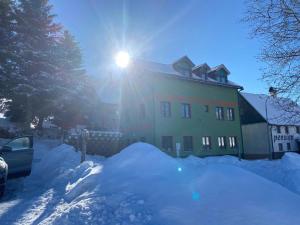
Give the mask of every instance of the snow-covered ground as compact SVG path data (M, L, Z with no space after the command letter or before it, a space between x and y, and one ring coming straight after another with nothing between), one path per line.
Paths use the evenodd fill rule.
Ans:
M89 156L87 161L80 164L80 155L71 147L67 145L54 146L58 144L54 141L38 141L35 145L35 154L32 174L28 177L9 181L6 195L0 202L0 224L84 224L123 225L127 224L176 225L196 225L200 224L219 225L239 224L248 225L299 225L300 193L300 156L296 154L287 154L282 160L272 161L263 160L249 161L239 161L233 157L211 157L203 159L192 157L184 159L176 159L168 156L151 145L139 143L130 146L117 155L107 159L95 156Z

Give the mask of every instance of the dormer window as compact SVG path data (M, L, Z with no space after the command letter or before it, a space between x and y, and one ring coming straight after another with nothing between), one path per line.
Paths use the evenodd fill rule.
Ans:
M227 83L227 79L225 75L219 75L218 77L218 81L222 83Z
M175 62L173 64L174 69L179 73L184 76L189 77L191 76L192 69L195 65L193 63L188 57L185 56L181 58Z
M226 83L228 82L227 77L230 73L226 67L222 64L216 67L211 68L209 72L208 71L208 76L212 79L213 79L218 82L222 83Z
M191 71L189 70L185 70L184 72L183 70L183 74L186 76L191 76Z
M178 71L183 75L189 77L191 74L191 70L190 70L183 68L178 68Z

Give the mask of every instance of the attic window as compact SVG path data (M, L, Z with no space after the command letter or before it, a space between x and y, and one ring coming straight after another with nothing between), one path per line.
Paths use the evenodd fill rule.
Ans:
M187 77L191 76L191 72L193 67L195 66L191 60L187 57L182 57L182 58L178 60L174 63L173 64L174 69L182 75L185 76L189 76Z
M188 77L191 75L191 71L190 68L189 68L185 65L177 65L176 68L177 71L181 74Z
M218 77L218 81L222 83L227 83L227 79L225 75L219 75Z
M186 76L190 76L191 75L191 71L189 70L184 70L186 69L182 70L182 74Z

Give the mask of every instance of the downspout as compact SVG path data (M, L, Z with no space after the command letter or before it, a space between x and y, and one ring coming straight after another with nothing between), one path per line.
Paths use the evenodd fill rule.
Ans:
M265 102L265 106L266 118L267 128L268 144L269 155L269 159L272 160L273 156L272 158L272 151L270 141L270 132L269 128L270 130L270 125L268 120L268 116L267 103L269 99L269 96L267 96L267 98Z
M240 109L239 105L240 101L240 96L239 95L241 95L241 94L238 95L238 103L239 117L239 121L240 125L239 123L240 130L241 140L241 144L242 152L244 153L243 133L242 130L241 122ZM241 156L241 151L239 147L238 154L239 159L240 161L242 157ZM239 88L241 89L238 89L238 93L239 93L244 90L242 89L244 88ZM243 156L244 158L244 155Z
M156 135L155 137L156 133L155 131L156 127L156 113L155 106L156 108L155 102L154 87L154 85L152 85L151 88L152 92L152 96L153 110L153 143L156 147Z
M270 135L271 134L270 138L271 136L271 149L272 149L271 153L272 159L273 157L272 153L274 152L273 138L272 131L272 124L270 129L271 129Z

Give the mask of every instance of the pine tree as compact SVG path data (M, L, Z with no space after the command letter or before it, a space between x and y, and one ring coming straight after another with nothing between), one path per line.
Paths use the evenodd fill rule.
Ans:
M15 3L11 0L0 0L0 25L1 23L0 30L0 99L3 98L8 97L10 90L10 85L13 81L12 77L16 72L16 60L17 54L16 56L15 33L15 23L14 16Z
M16 13L16 31L17 43L19 47L17 54L19 55L18 66L20 76L14 77L16 84L13 89L13 96L11 96L12 102L10 106L11 109L16 109L19 101L25 97L24 101L26 105L25 108L27 127L35 117L41 118L41 120L48 115L51 110L55 93L55 84L59 81L56 55L55 50L58 44L58 38L61 26L53 22L54 15L51 14L51 9L52 7L47 0L20 0ZM15 110L13 111L20 112L20 110Z
M60 74L63 78L64 83L62 91L62 97L57 101L57 105L58 104L54 113L54 120L56 124L64 128L66 128L79 124L86 123L92 108L94 105L93 99L94 93L89 82L89 77L85 73L85 72L82 68L82 61L81 52L77 42L76 42L74 37L67 31L65 31L60 41L59 47L60 61Z
M51 6L48 0L19 0L15 13L15 41L18 48L14 49L17 56L16 61L16 71L14 76L9 79L12 83L11 87L12 93L8 98L12 100L7 105L8 111L5 113L14 121L23 122L28 128L32 121L38 121L38 128L40 128L44 119L52 115L59 125L67 127L86 120L93 103L92 99L93 95L93 90L90 86L88 77L82 67L81 52L79 47L73 36L67 31L61 32L61 26L53 21L55 15L51 14Z

